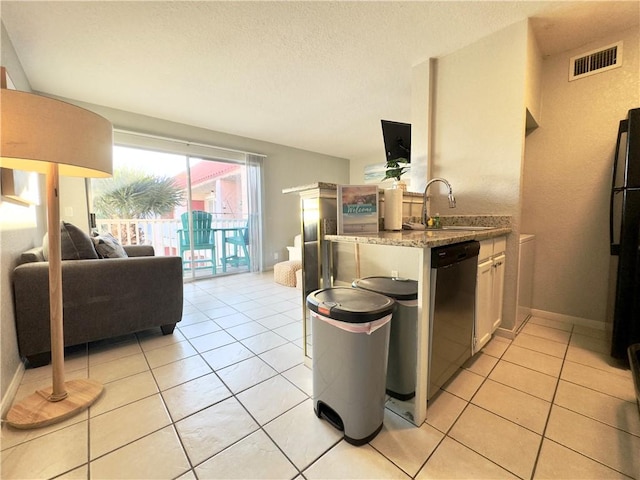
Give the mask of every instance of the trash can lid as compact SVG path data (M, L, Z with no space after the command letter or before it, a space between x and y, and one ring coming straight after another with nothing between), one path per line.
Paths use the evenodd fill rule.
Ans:
M389 296L397 300L416 300L418 297L418 281L401 278L378 276L372 276L355 280L352 285L355 287Z
M332 319L352 323L364 323L374 321L392 313L396 303L392 298L373 292L347 287L333 287L315 291L309 294L306 299L307 305L312 311Z

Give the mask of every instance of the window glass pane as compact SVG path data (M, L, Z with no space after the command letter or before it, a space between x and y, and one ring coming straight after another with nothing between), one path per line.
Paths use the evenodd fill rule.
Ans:
M244 243L249 241L245 231L249 215L247 198L246 169L245 164L188 157L182 155L114 145L114 176L109 179L92 179L90 201L96 220L95 230L100 234L111 233L124 245L153 245L156 255L179 255L183 257L183 266L186 279L218 274L248 271L250 250ZM208 233L199 231L189 223L189 211L204 212L210 232L210 240L203 240ZM192 233L201 236L192 239Z

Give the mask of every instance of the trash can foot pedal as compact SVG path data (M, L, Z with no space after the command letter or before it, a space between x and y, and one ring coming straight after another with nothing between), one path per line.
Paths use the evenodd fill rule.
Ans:
M344 424L342 420L338 414L326 404L320 401L317 404L316 415L320 418L324 419L337 429L344 432Z
M344 439L349 443L355 446L360 446L370 442L380 432L383 426L382 422L379 427L371 434L368 436L364 438L359 439L355 439L351 438L346 435L344 435Z

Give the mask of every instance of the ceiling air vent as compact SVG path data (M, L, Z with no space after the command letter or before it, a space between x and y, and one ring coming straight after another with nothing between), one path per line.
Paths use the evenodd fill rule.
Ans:
M574 80L620 67L622 64L622 40L618 43L570 58L569 82Z

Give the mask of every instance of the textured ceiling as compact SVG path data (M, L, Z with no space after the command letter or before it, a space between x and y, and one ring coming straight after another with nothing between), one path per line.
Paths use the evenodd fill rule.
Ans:
M173 121L346 158L384 160L380 118L410 122L411 67L431 57L443 56L522 19L531 17L543 53L550 54L576 47L608 33L639 24L639 2L483 2L305 2L155 2L98 1L78 2L47 2L0 1L0 14L33 90Z

